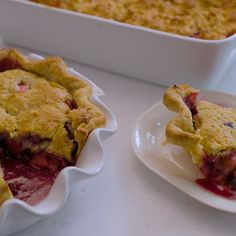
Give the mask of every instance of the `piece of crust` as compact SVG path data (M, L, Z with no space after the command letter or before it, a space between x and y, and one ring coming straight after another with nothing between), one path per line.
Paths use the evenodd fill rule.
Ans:
M175 85L167 89L165 93L163 98L163 102L168 109L179 114L169 121L166 126L166 141L173 144L181 146L189 152L193 159L193 162L200 165L202 161L200 157L202 153L202 147L200 144L201 139L200 135L196 133L194 128L192 115L190 110L183 99L192 94L197 94L200 92L187 84L183 84L181 85Z
M5 182L3 178L3 174L1 168L0 169L0 205L5 201L9 199L13 198L12 194L9 188L7 183Z

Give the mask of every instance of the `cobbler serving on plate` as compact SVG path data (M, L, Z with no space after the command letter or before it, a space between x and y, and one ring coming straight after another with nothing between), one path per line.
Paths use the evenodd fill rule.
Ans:
M67 72L67 68L63 60L57 57L51 57L38 61L32 61L23 56L16 49L4 49L0 51L0 168L0 204L13 197L23 200L32 205L37 204L47 196L55 179L61 170L68 166L74 165L85 142L89 134L93 129L104 126L105 122L105 116L98 107L91 103L92 89L87 83L71 74Z
M236 184L236 109L207 101L198 98L199 91L186 84L175 85L167 89L164 95L163 101L166 107L170 110L178 113L179 114L169 121L166 127L166 136L167 142L183 147L191 156L194 163L199 167L205 178L197 180L197 183L207 189L224 197L235 198Z

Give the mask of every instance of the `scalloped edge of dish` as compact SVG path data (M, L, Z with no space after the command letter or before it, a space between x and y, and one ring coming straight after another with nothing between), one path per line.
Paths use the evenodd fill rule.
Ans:
M100 172L104 166L105 160L103 146L103 140L117 131L117 125L116 118L109 108L99 99L106 94L93 82L73 69L68 67L68 71L74 75L87 82L92 87L93 93L92 99L93 103L100 107L100 108L105 114L107 121L104 128L98 128L92 131L89 136L80 154L80 157L75 166L63 169L57 177L47 197L43 201L36 205L32 206L18 199L11 199L4 202L0 208L0 229L1 235L7 235L18 231L30 226L45 217L54 214L62 208L67 201L68 197L74 186L83 180L94 176ZM42 56L35 54L30 54L26 56L32 60L43 60Z

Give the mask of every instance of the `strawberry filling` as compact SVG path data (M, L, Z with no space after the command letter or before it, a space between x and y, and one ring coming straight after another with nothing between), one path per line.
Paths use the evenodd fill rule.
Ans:
M216 156L205 156L204 159L203 166L202 164L201 170L205 177L204 179L197 180L197 183L201 185L209 190L225 197L234 197L235 199L236 181L236 151L227 151L229 152L222 153Z
M17 91L21 93L27 92L29 88L29 87L25 82L21 81L17 86Z
M198 93L192 93L188 95L183 98L184 102L187 106L191 112L193 116L197 114L196 104L196 100L198 95Z
M9 71L7 70L17 69L21 68L21 66L18 62L18 61L15 60L10 58L2 58L4 59L0 59L0 72Z
M69 107L71 110L76 109L78 108L76 102L72 99L66 99L65 102Z
M61 170L66 167L75 164L69 162L63 158L59 157L40 148L49 140L43 139L36 135L28 135L15 139L10 139L8 132L0 135L0 162L3 172L4 178L15 197L24 201L32 205L36 204L43 200L48 194L53 184L55 179Z

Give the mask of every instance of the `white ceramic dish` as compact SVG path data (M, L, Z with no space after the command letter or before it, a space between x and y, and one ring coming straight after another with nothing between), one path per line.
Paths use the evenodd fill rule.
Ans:
M133 150L141 162L154 172L185 193L197 200L207 205L227 212L236 213L236 200L230 200L210 192L201 187L195 183L196 178L202 177L202 175L196 166L192 162L190 156L179 147L171 144L163 145L165 126L167 122L174 114L168 110L161 102L159 102L146 111L138 120L133 130L132 139ZM236 96L218 92L204 92L202 94L206 100L221 104L223 103L232 107L236 107Z
M117 22L110 20L100 18L59 9L46 7L26 0L2 0L0 3L0 35L4 40L14 44L61 56L87 64L140 79L163 85L177 84L187 82L195 87L208 88L214 88L223 77L227 69L236 60L236 56L233 52L236 45L236 34L224 40L203 40L181 36Z
M88 138L77 162L75 167L67 167L60 172L49 194L46 199L37 205L31 206L22 201L15 199L7 200L0 208L0 235L4 236L18 231L29 226L43 218L55 213L64 206L70 193L76 185L83 180L94 176L100 172L104 164L103 140L113 134L117 128L116 120L113 114L106 105L105 106L99 98L104 95L104 92L91 81L71 68L68 68L69 72L88 82L91 86L93 90L93 94L92 101L104 111L107 121L105 127L96 129L92 131ZM43 58L35 54L31 54L27 57L33 60L40 60Z

